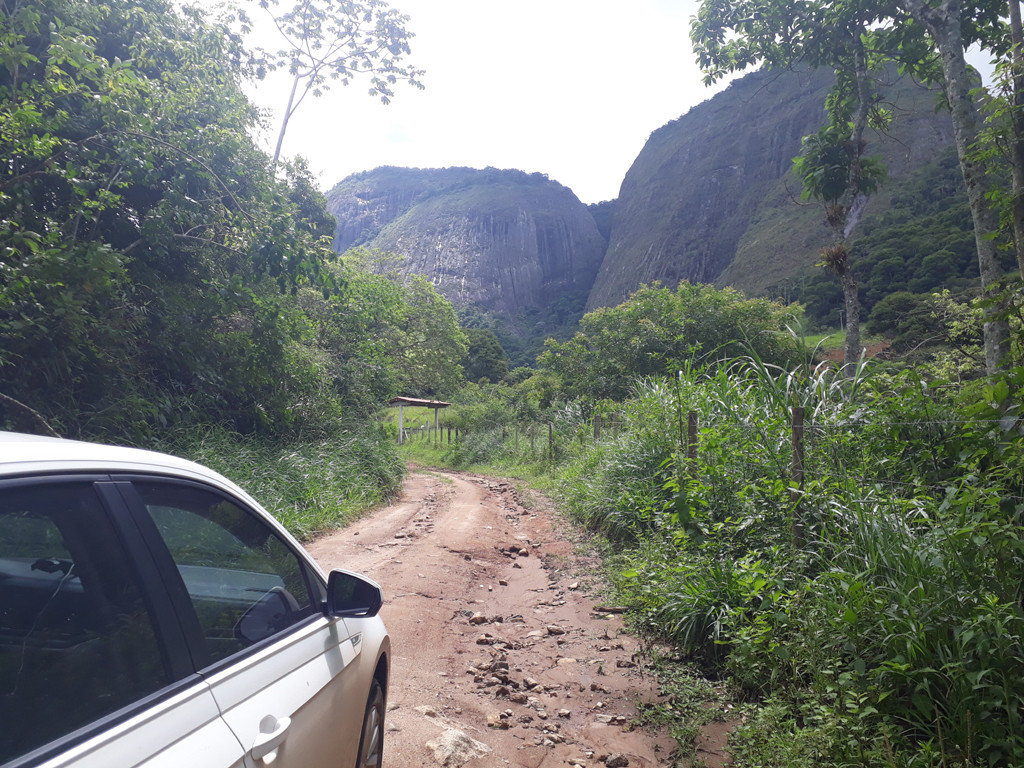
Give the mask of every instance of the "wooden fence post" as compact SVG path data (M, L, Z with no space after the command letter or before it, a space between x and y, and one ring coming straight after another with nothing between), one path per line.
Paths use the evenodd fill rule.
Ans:
M599 413L594 415L593 426L594 439L596 443L596 441L600 440L601 434L602 422L602 418Z
M804 541L804 523L802 517L802 500L805 476L804 465L804 426L805 408L800 406L793 406L792 411L792 452L791 479L794 485L790 488L790 497L793 505L792 536L794 547L801 547Z
M691 410L688 415L687 457L691 465L696 463L698 448L697 440L698 428L698 414Z
M550 461L554 461L553 431L553 426L550 422L548 425L548 436L549 440L548 453Z

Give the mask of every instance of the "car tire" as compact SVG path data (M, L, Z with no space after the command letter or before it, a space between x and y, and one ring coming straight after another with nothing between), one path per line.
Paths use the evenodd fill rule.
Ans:
M383 691L378 681L374 679L371 685L364 715L360 741L358 762L356 768L382 768L383 762L383 744L385 709L385 701Z

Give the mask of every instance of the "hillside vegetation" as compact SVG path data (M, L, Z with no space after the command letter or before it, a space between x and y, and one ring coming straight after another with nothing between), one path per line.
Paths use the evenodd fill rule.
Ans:
M462 433L457 443L414 441L408 450L419 460L522 476L561 498L574 520L602 537L615 600L649 644L670 698L647 711L650 721L672 724L690 766L697 735L710 718L731 722L730 750L736 766L1014 766L1024 761L1024 483L1024 429L1018 415L1022 368L1000 381L959 386L945 378L946 357L902 372L867 362L851 381L826 364L815 366L799 343L742 351L714 345L722 314L750 312L741 295L682 285L677 292L645 288L619 307L586 316L568 358L564 344L553 344L536 375L516 386L492 385L464 389L445 418ZM762 335L780 332L784 307L747 322ZM676 343L672 351L657 342L659 331ZM692 312L704 300L718 312Z
M910 293L922 301L934 291L947 290L963 295L977 290L978 268L973 230L966 200L962 194L962 180L954 151L947 149L938 155L936 162L911 172L904 183L890 194L886 211L863 224L861 234L854 242L852 267L857 277L864 318L881 333L895 330L885 318L885 308L872 320L873 309L893 294ZM770 293L803 303L811 320L826 326L838 326L843 305L841 289L833 276L821 268L806 267L791 278L772 284ZM1013 264L1007 255L1007 268Z
M329 248L335 222L301 161L277 168L252 139L259 115L241 90L258 66L237 36L227 28L163 0L24 1L0 10L4 64L0 74L0 295L0 418L5 428L158 447L209 460L243 483L266 484L255 477L271 455L308 456L310 443L332 440L334 448L318 452L359 468L309 490L338 498L313 522L293 526L300 535L322 528L393 491L401 478L393 446L371 420L383 401L400 391L427 394L458 384L467 343L451 306L424 280L396 280L370 273L356 253L343 261ZM290 522L303 502L289 501L274 509Z

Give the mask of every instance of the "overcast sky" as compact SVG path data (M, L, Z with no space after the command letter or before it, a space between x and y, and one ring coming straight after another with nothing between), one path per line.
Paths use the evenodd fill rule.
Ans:
M392 103L386 106L367 94L368 82L357 80L347 87L337 85L320 98L308 97L291 120L282 155L307 157L324 191L351 174L385 165L426 168L455 166L511 168L542 173L572 189L585 204L616 198L622 179L651 133L724 87L705 88L689 43L689 21L699 5L698 0L483 0L392 0L391 5L411 17L407 28L415 33L408 62L425 71L423 92L399 83ZM283 73L249 90L254 102L271 113L263 143L272 151L291 82ZM265 28L250 43L276 50L279 44ZM240 2L258 17L256 2ZM976 56L974 64L986 70L985 57ZM218 0L197 0L213 6Z
M388 165L428 168L454 166L513 168L542 173L569 187L587 204L617 197L622 179L651 132L713 94L704 86L689 45L689 19L698 5L692 0L536 0L393 0L392 5L411 17L408 28L415 33L409 62L425 71L423 92L400 83L390 106L366 94L368 82L336 87L318 99L307 98L295 115L286 136L283 156L305 155L326 190L351 173ZM287 82L263 82L250 94L259 106L274 110L273 128L264 139L269 147L287 98Z

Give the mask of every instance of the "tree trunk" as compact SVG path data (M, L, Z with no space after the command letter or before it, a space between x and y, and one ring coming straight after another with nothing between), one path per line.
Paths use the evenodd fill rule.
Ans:
M301 75L297 72L294 77L293 84L283 118L277 141L272 163L272 168L276 170L284 139L290 118L294 110L293 105Z
M857 30L854 42L855 73L858 100L850 141L853 154L847 188L841 203L844 213L841 225L842 229L836 233L842 239L847 255L843 271L839 275L844 297L846 313L846 334L844 342L844 360L843 373L848 378L855 377L862 350L860 335L860 306L858 288L849 260L849 249L845 246L856 220L850 216L861 190L861 160L864 144L863 136L867 126L871 97L868 81L868 66L860 30Z
M1012 45L1011 60L1012 64L1011 93L1011 121L1012 127L1011 146L1013 235L1018 268L1024 280L1024 31L1022 27L1021 13L1019 0L1008 0L1008 6Z
M844 357L843 374L848 378L853 378L856 373L862 350L860 338L860 306L857 282L848 267L840 276L840 280L844 295L846 314L846 333L844 345Z
M973 156L972 148L978 138L979 120L976 105L970 92L972 86L967 69L961 32L962 10L958 0L947 0L937 10L921 0L899 0L901 7L927 28L938 48L942 65L947 100L951 111L955 141L973 220L981 283L987 301L983 311L984 320L983 331L987 374L992 375L1005 369L1009 361L1009 329L1006 313L1005 299L1000 299L1001 287L1000 282L1004 275L997 253L998 216L987 198L989 185L985 167Z

